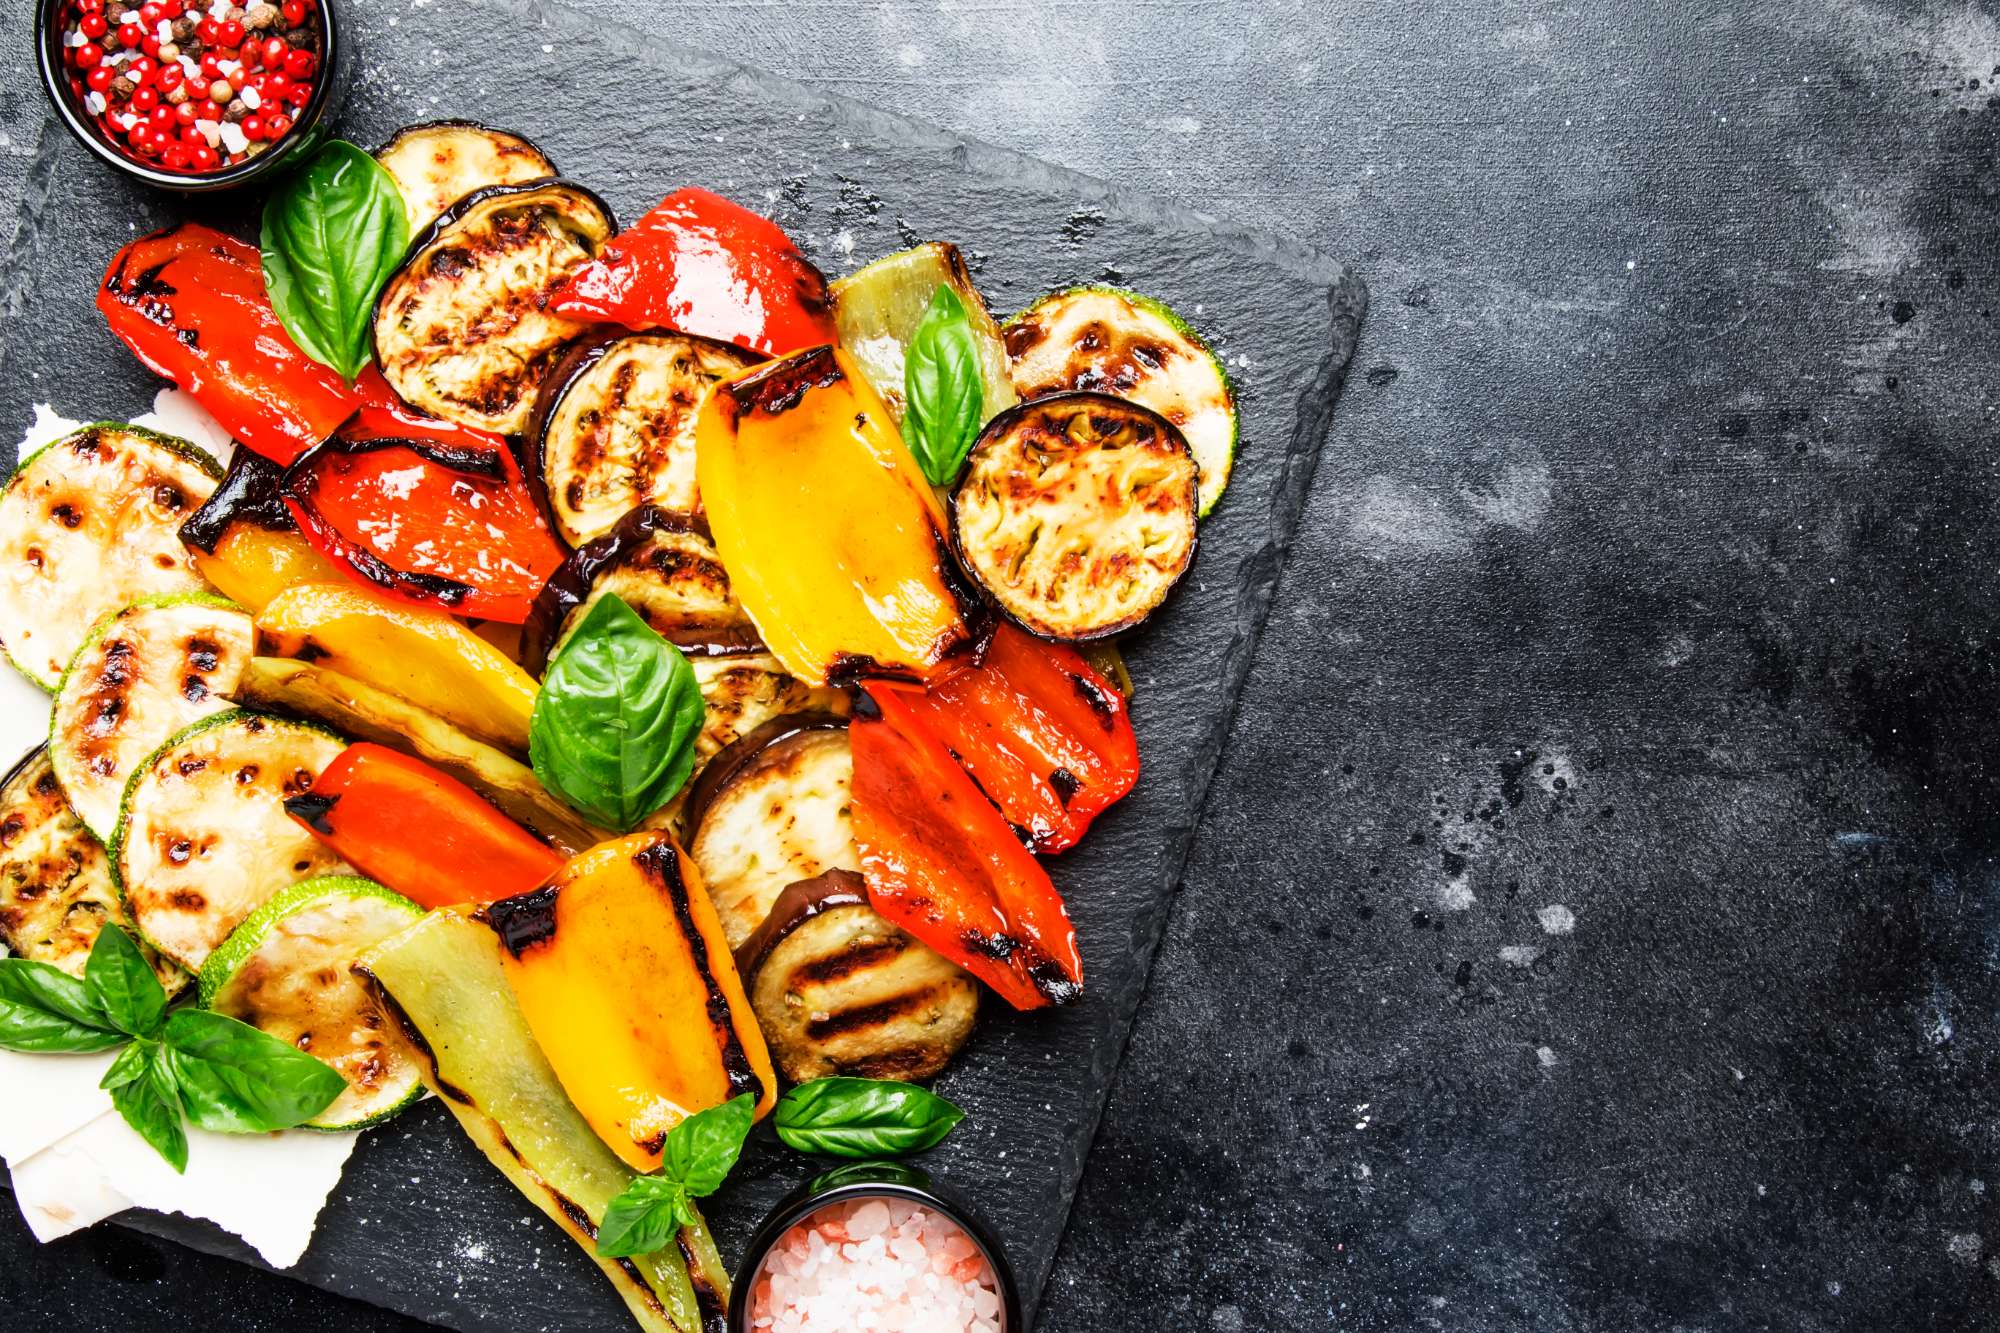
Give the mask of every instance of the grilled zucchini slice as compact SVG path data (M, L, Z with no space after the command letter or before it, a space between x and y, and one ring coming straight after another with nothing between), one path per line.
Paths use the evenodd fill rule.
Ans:
M1031 633L1062 641L1105 638L1139 623L1161 604L1192 561L1196 543L1196 467L1186 442L1167 420L1136 403L1096 393L1067 393L1026 402L990 422L975 442L951 505L954 540L963 563L1006 615Z
M128 913L142 937L161 953L195 972L238 925L278 891L302 879L348 870L344 863L284 811L283 799L303 793L346 744L341 738L316 725L237 710L205 717L171 738L131 776L110 854Z
M178 526L206 501L222 472L213 459L188 442L150 431L109 422L83 427L27 458L0 491L0 647L22 672L51 692L91 626L99 619L144 596L196 592L207 588L178 537Z
M647 505L629 512L612 530L575 550L545 585L523 630L523 664L531 672L539 673L589 607L606 594L617 594L654 630L691 657L761 652L764 646L732 591L729 576L701 520Z
M585 824L541 786L530 768L504 752L471 737L443 719L391 693L318 665L287 659L257 657L244 670L237 694L238 703L321 722L352 738L384 745L428 762L472 788L499 809L564 854L575 854L613 835Z
M404 127L373 154L395 181L406 205L410 235L417 236L450 206L475 191L489 186L521 184L558 175L554 163L524 136L463 120L443 120Z
M349 969L363 952L422 918L421 907L371 880L349 876L321 876L290 886L253 911L208 958L200 973L200 1002L207 1008L255 1027L318 1058L347 1080L349 1088L302 1128L322 1130L356 1130L389 1119L419 1098L423 1090L419 1065L399 1027L382 1010L377 995Z
M1194 329L1162 302L1120 289L1088 285L1046 296L1007 322L1004 333L1014 387L1024 400L1073 389L1108 393L1149 407L1177 426L1192 448L1200 473L1199 517L1209 514L1229 483L1238 441L1238 418L1233 387L1222 363Z
M931 242L881 259L830 285L838 339L901 424L905 415L905 360L907 347L940 286L951 287L965 304L978 352L984 403L983 419L989 419L1017 402L1001 331L988 312L959 250L949 243Z
M228 601L202 593L142 600L100 621L71 662L56 693L51 726L50 759L72 809L96 836L108 839L115 830L122 797L129 774L168 738L200 718L227 709L243 669L253 653L255 634L249 614Z
M631 333L610 332L583 339L566 352L542 383L531 433L554 521L562 538L574 547L611 531L626 514L642 504L689 515L701 509L695 473L694 423L700 402L715 383L755 363L756 357L731 344L675 332Z
M81 977L96 935L105 924L129 926L102 846L69 808L45 751L37 748L0 783L0 940L13 955L54 965L72 976ZM188 975L143 945L141 950L170 995L187 983Z
M584 325L546 311L547 296L569 272L595 255L617 227L608 207L590 191L559 179L483 188L451 205L415 243L378 298L373 327L376 355L385 379L407 403L435 416L486 431L514 435L527 427L539 379L563 346L584 331Z

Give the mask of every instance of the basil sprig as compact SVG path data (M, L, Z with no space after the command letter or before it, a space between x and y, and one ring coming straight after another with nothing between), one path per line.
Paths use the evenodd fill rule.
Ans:
M638 1177L607 1206L598 1231L596 1250L601 1257L614 1258L647 1254L671 1244L680 1228L700 1222L692 1199L707 1196L719 1188L736 1162L753 1123L755 1102L750 1094L742 1094L729 1101L688 1117L666 1134L662 1149L662 1164L655 1174Z
M897 1156L924 1151L938 1144L964 1117L964 1111L948 1100L917 1085L896 1081L830 1076L804 1083L789 1090L776 1106L774 1128L781 1141L800 1152L859 1158Z
M984 418L984 391L978 345L964 301L950 285L939 286L906 349L904 438L930 484L949 487L958 477Z
M305 353L352 381L370 359L370 328L377 296L403 258L410 237L404 201L393 177L373 157L351 143L336 140L328 143L275 189L263 209L260 240L265 284L274 309L287 332Z
M183 1120L216 1132L261 1133L296 1126L322 1111L347 1088L342 1076L319 1060L255 1028L218 1014L188 1007L168 1011L166 992L132 938L119 927L105 926L94 941L81 981L43 963L16 958L0 959L0 1048L38 1053L100 1051L124 1045L100 1083L125 1121L178 1171L185 1171L189 1149Z
M686 781L692 767L694 743L705 719L705 706L694 673L686 658L613 594L598 599L551 662L530 716L530 759L541 783L602 827L626 833L667 803Z

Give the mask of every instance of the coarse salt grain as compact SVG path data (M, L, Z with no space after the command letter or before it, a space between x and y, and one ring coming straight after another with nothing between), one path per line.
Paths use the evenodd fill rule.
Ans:
M792 1228L771 1250L752 1288L752 1327L770 1333L829 1333L863 1328L888 1333L1001 1333L1000 1299L992 1267L969 1236L953 1220L900 1199L870 1199L825 1207Z

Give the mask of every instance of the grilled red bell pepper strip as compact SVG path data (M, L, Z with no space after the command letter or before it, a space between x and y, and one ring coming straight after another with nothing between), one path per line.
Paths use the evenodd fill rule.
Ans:
M189 223L144 236L121 249L109 265L96 300L110 327L148 369L187 390L236 440L277 463L288 464L329 437L356 406L358 398L335 371L307 357L285 332L265 292L258 250L208 227Z
M1060 895L1037 860L950 753L913 714L903 692L886 690L870 695L850 724L853 826L871 904L880 915L985 982L1018 1010L1071 1001L1082 991L1080 950Z
M608 243L597 257L574 270L550 297L549 310L574 319L617 323L636 330L664 327L732 342L772 358L836 340L826 280L777 224L722 197L698 188L680 189Z
M363 873L428 909L469 902L484 903L538 889L564 867L565 857L533 837L460 782L422 762L378 745L362 742L348 747L327 766L307 791L284 802L291 816Z
M397 402L382 384L379 399L361 407L333 438L296 461L286 472L281 489L303 535L317 549L367 583L398 599L468 617L518 624L526 620L539 590L565 557L504 438L427 417Z
M987 795L1037 852L1054 853L1075 845L1096 815L1131 791L1140 770L1137 743L1122 697L1073 648L1040 640L1008 624L996 631L982 663L931 686L881 685L903 694L910 713L955 755Z

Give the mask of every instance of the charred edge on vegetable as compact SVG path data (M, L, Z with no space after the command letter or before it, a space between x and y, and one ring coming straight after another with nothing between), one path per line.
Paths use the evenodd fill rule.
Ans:
M986 934L976 930L964 930L960 936L961 943L971 952L980 953L1009 966L1019 965L1024 977L1053 1005L1059 1006L1071 1002L1083 992L1081 984L1071 978L1060 964L1034 943L1003 933Z
M340 454L357 455L401 447L425 460L452 471L500 482L507 481L507 472L501 460L501 447L452 446L441 441L412 437L385 436L356 439L338 435L323 447Z
M867 905L864 877L851 870L833 869L813 877L789 883L779 894L761 924L734 950L738 970L747 985L752 982L776 946L805 922L826 911L842 906Z
M424 1063L428 1071L429 1081L441 1096L477 1110L477 1105L471 1096L442 1077L433 1048L393 995L364 964L357 962L350 965L349 971L369 988L381 1009L393 1018L412 1049Z
M676 1240L688 1278L694 1293L703 1333L722 1333L726 1328L726 1302L711 1282L696 1253L688 1243L683 1232L676 1231Z
M179 527L179 538L183 543L213 556L224 537L240 522L271 532L296 532L297 522L282 498L283 469L247 448L238 448L222 480L204 504Z
M398 569L344 535L319 513L313 500L319 484L314 470L324 451L338 451L343 442L336 437L306 452L285 470L281 483L282 494L298 506L298 513L327 547L336 552L333 558L347 565L356 575L392 592L400 592L450 608L460 605L474 592L470 585L439 575Z
M621 564L632 551L659 533L688 533L712 542L708 524L698 516L668 511L652 505L641 505L628 512L613 530L574 549L539 591L522 631L522 666L531 674L540 676L568 618L588 600L592 587L605 572ZM675 644L688 656L738 655L760 651L764 646L751 630L740 640L717 637Z
M742 735L718 752L704 767L691 788L684 808L685 828L697 830L717 797L766 750L807 732L841 730L849 724L847 719L834 714L822 712L800 712L772 718Z
M760 368L747 376L718 385L717 401L730 416L732 425L743 416L758 411L773 417L795 408L810 391L838 383L845 377L830 345L821 345Z
M463 129L477 131L514 140L524 146L549 167L551 178L560 176L560 171L554 160L533 141L519 133L463 118L445 118L403 126L369 154L378 159L405 138L416 134L439 130Z
M1117 704L1096 681L1080 673L1069 673L1069 677L1076 692L1104 728L1109 732L1115 727Z
M323 837L332 837L334 831L327 817L337 804L340 797L308 791L297 796L285 798L281 803L288 814L303 823L315 833Z
M175 328L172 309L168 302L178 292L175 287L161 280L161 274L174 260L170 258L127 278L131 246L119 255L116 266L106 277L105 290L122 304L135 310L150 322L165 328ZM168 237L178 232L184 224L176 224L149 234L133 244ZM197 341L194 330L177 330L183 344L194 346Z
M666 894L707 993L706 1015L719 1043L731 1097L747 1092L760 1102L766 1092L762 1081L753 1068L735 1026L733 1009L711 966L707 944L693 920L689 893L681 873L679 852L670 839L662 837L632 855L633 863Z
M503 945L515 959L519 959L527 950L552 940L557 930L556 914L560 888L552 885L488 904L476 913L476 917L493 929Z
M1081 781L1065 767L1060 766L1051 770L1047 777L1047 782L1056 795L1062 806L1067 809L1082 785Z

